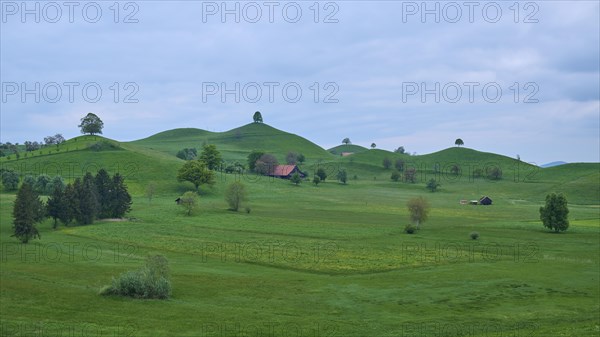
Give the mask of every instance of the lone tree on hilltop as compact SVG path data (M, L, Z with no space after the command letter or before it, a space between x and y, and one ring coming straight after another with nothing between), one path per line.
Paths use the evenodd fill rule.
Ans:
M344 138L342 141L343 144L346 145L351 144L351 142L349 138L347 137L348 138Z
M261 115L260 111L256 111L253 116L253 119L254 123L263 123L262 113Z
M567 200L565 196L561 194L551 193L546 196L545 205L544 207L540 207L540 218L542 221L544 226L558 233L558 232L567 230L569 226L568 216L569 210L567 204Z
M455 140L455 145L460 147L460 146L464 145L464 143L462 139L460 138L459 138Z
M81 119L81 124L77 127L80 127L82 134L90 134L88 135L102 134L103 124L102 120L96 115L92 113L88 113L86 116Z
M376 144L374 143L372 143L371 146L372 149L375 149L376 148Z

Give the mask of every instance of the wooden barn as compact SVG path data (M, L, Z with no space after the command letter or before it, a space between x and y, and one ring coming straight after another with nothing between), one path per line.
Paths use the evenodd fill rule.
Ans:
M296 166L298 165L278 165L274 167L273 172L272 174L269 174L269 176L285 179L290 179L293 174L297 172L301 178L305 178L306 174L300 171L300 169Z
M492 205L492 199L487 196L485 196L480 199L479 199L478 203L481 205Z

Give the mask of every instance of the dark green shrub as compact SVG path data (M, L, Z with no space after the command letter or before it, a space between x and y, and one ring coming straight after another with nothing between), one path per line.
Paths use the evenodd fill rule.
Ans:
M155 256L149 256L146 261L146 265L142 268L138 270L125 272L117 278L113 278L111 285L101 289L100 295L115 295L147 299L168 299L171 294L171 286L169 273L168 262L165 256L157 255Z
M479 237L480 236L478 232L471 232L470 235L469 235L472 240L477 240Z
M407 224L404 229L405 233L409 234L413 234L415 233L417 229L414 225L410 224Z

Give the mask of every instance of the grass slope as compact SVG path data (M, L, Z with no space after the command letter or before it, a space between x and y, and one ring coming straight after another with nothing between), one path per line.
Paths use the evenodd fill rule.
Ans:
M1 161L2 168L12 168L23 174L58 173L70 179L101 167L124 174L133 196L132 222L98 222L93 225L52 228L50 219L38 225L42 238L24 246L11 237L13 193L0 193L0 313L2 336L47 335L49 331L76 331L72 335L193 336L491 336L595 336L599 333L600 229L599 200L600 164L571 164L544 170L504 157L458 147L423 156L400 155L380 150L367 150L342 159L301 138L266 126L252 124L220 134L194 129L171 130L139 141L124 144L100 137L78 137L47 153ZM204 190L197 213L190 217L172 201L192 185L175 181L175 172L184 163L173 155L180 148L214 142L227 158L241 160L256 147L283 156L290 150L302 152L313 161L305 166L312 169L320 155L331 176L317 188L306 182L297 187L284 180L263 177L219 174L215 188ZM174 296L168 301L147 301L98 296L98 290L121 272L139 268L147 254L164 254L170 261ZM435 194L425 191L425 180L436 175L430 168L437 163L459 163L461 168L478 163L494 162L502 166L505 178L498 181L440 174L441 190ZM546 193L559 190L569 195L571 229L558 235L542 229L538 210ZM405 203L414 196L425 196L432 205L430 218L416 235L401 232L408 219ZM413 163L420 171L418 184L394 183L380 163L386 155ZM240 179L248 188L251 214L228 211L222 195L226 185ZM459 200L476 198L485 194L495 199L493 207L459 205ZM351 178L348 185L340 185L331 178L340 167L347 168ZM157 194L151 203L143 196L145 188L151 182L157 185ZM468 239L472 230L482 234L478 242ZM503 167L517 167L517 174ZM89 147L100 142L97 152Z
M335 155L339 155L343 152L359 153L363 152L368 151L368 149L364 147L358 145L350 144L346 144L348 145L343 144L332 148L327 150L329 152Z
M134 336L269 336L286 336L299 329L303 336L397 336L431 335L487 336L491 335L594 336L598 331L599 231L597 207L571 205L572 226L565 234L553 234L543 230L537 216L540 203L524 200L516 203L500 197L493 207L458 205L457 197L468 192L468 186L458 184L436 194L389 182L353 181L347 186L328 181L316 188L307 183L296 187L286 181L264 178L257 181L243 180L249 189L251 214L227 212L221 189L237 177L225 175L212 192L201 197L201 209L190 218L168 196L155 198L151 203L141 197L135 197L131 216L139 220L132 222L100 222L90 226L51 228L50 220L40 225L42 239L24 247L10 237L10 209L15 195L0 194L0 238L4 248L0 273L2 325L5 329L31 329L57 326L102 331L105 336L123 330ZM118 273L140 267L146 254L164 254L170 261L174 296L169 301L147 301L98 296L96 291ZM401 231L409 216L404 206L409 198L420 195L427 197L432 205L432 214L418 234L408 236ZM468 240L471 230L481 233L480 241ZM523 189L516 189L510 197L519 198Z
M215 133L197 129L179 129L163 132L144 139L132 142L132 144L151 148L174 155L181 149L195 147L200 151L203 144L215 144L222 154L224 159L228 161L238 161L245 162L248 153L254 150L261 150L275 155L280 162L284 162L286 154L290 152L303 153L308 161L315 162L320 159L332 159L332 155L317 145L299 136L276 129L266 124L258 123L252 123L235 129L224 132Z

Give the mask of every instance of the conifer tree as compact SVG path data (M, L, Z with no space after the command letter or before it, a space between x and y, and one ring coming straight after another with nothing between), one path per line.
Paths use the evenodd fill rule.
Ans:
M14 233L12 236L16 237L23 243L28 243L29 239L41 238L38 230L34 225L45 218L45 211L44 206L38 195L35 193L31 184L23 184L18 191L13 209L13 215L14 219L13 224Z

